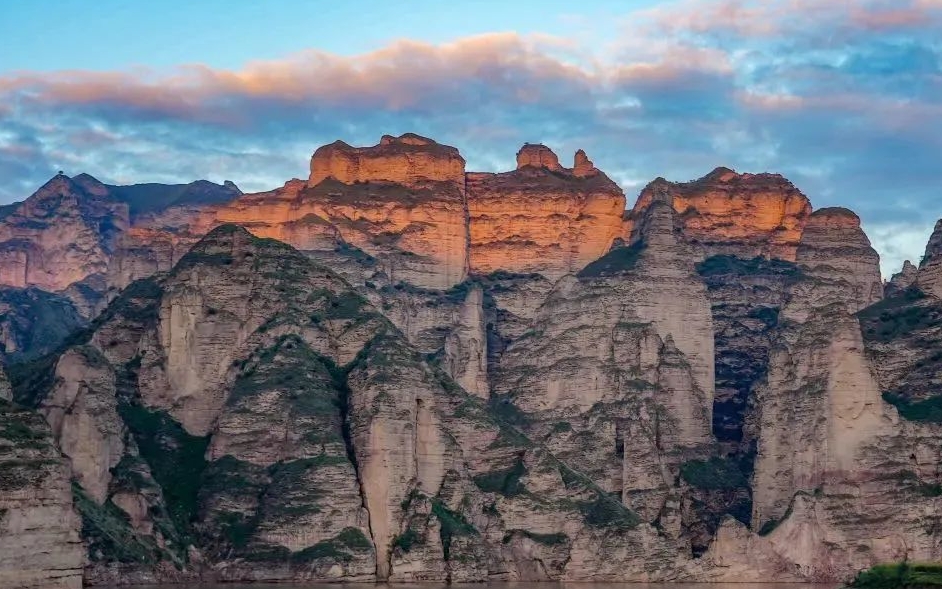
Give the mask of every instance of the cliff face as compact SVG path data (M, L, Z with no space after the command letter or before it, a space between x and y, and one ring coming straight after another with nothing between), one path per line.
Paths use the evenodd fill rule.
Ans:
M59 293L70 300L84 319L91 319L100 312L110 285L112 294L135 278L170 268L163 255L141 256L136 248L146 248L148 252L165 250L167 241L181 241L175 238L177 227L192 222L202 207L235 198L242 193L231 181L221 186L202 180L185 185L146 184L126 186L105 185L86 173L70 178L61 173L50 180L25 201L11 205L0 221L0 284L19 288L32 287ZM146 231L129 236L132 223L150 222L155 215L175 221L173 231ZM186 247L195 242L194 238L189 240Z
M487 365L482 321L483 289L474 286L456 300L453 336L447 338L444 362L472 392L459 388L443 369L428 364L395 327L338 276L277 241L260 239L235 226L221 226L203 239L165 276L136 282L111 303L85 338L54 359L55 379L18 381L18 398L41 408L74 469L75 495L90 553L85 578L93 582L176 580L434 580L630 578L640 580L673 578L681 573L672 544L590 479L496 416L474 389ZM704 418L692 426L699 437L706 428ZM622 557L632 560L628 566L612 567Z
M29 198L18 206L0 222L0 283L17 287L34 286L53 291L58 291L91 275L105 273L118 234L128 226L128 207L110 197L105 187L90 177L78 177L74 180L60 174L50 180Z
M605 253L620 234L621 217L625 207L624 195L618 186L594 167L580 150L571 169L560 167L556 155L545 146L526 144L517 154L517 170L498 174L468 173L468 202L470 242L470 265L473 272L485 274L499 270L524 273L538 272L554 280L567 273L575 272Z
M670 198L682 224L685 236L705 258L714 255L733 255L747 259L762 256L794 261L802 232L811 212L811 206L807 198L785 178L776 174L739 174L727 168L717 168L709 174L693 182L675 183L658 178L644 188L626 222L625 235L630 235L631 227L644 209L659 196Z
M811 216L796 254L799 271L788 291L788 300L782 310L782 330L775 339L766 382L757 392L758 452L753 483L753 529L765 533L775 553L796 564L803 577L822 579L846 577L862 567L890 560L931 560L938 557L938 542L920 523L938 517L939 501L919 493L934 483L937 452L931 441L939 432L902 422L896 410L881 398L881 387L874 375L882 369L868 357L867 327L862 331L859 317L880 316L880 289L877 257L850 211L822 209Z
M499 174L467 173L456 149L409 134L358 149L339 142L316 150L309 177L268 192L241 195L233 185L175 187L149 206L150 186L107 187L86 176L57 179L3 221L39 244L59 213L97 242L103 262L55 294L33 287L0 289L0 328L11 384L0 383L0 461L31 463L30 487L15 507L39 534L24 546L0 509L0 541L15 557L0 553L0 574L74 584L79 568L88 584L219 581L841 581L877 561L940 559L940 473L942 308L936 282L942 230L935 232L919 269L909 265L883 289L876 256L854 213L842 208L811 212L806 198L780 176L719 170L685 185L655 180L624 217L622 192L580 150L569 169L546 146L527 144L518 153L516 170ZM96 202L112 207L130 221L110 233L80 215ZM85 563L76 554L74 509L80 518ZM7 443L23 427L32 432L25 445Z
M6 377L2 376L0 387L0 587L77 589L82 586L83 545L79 536L80 522L73 511L69 464L58 451L48 425L39 414L15 405L9 401Z

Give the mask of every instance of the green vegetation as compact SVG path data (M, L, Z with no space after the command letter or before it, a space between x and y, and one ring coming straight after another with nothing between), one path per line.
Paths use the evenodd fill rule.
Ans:
M450 550L452 538L457 536L476 535L478 534L477 530L459 513L452 511L443 503L437 499L432 501L432 512L440 522L440 537L443 547L444 557L446 561L450 559Z
M291 555L291 562L295 564L308 563L324 558L328 558L339 561L350 561L353 557L352 552L364 552L372 549L372 542L358 528L348 527L329 540L325 540Z
M590 263L577 274L577 278L589 278L613 276L629 271L635 267L645 246L640 241L628 246L615 247L602 257L595 261Z
M510 497L518 495L525 491L524 486L520 481L521 477L527 472L526 468L523 462L522 456L518 456L512 466L508 468L478 475L473 477L473 481L478 488L485 492L499 493L505 496Z
M563 533L544 534L532 532L528 530L518 529L512 529L507 531L503 537L502 542L506 545L516 535L520 535L530 539L542 545L551 546L566 544L569 539L567 535Z
M260 496L264 493L269 481L266 471L262 467L237 459L229 454L208 464L201 477L198 498L202 514L200 532L206 537L203 543L218 548L220 553L225 553L231 549L241 552L248 545L257 526L258 519L255 507Z
M904 291L889 297L864 309L858 313L862 334L865 340L885 343L919 330L942 327L942 306L927 299L927 295L914 286Z
M902 397L888 393L883 393L883 399L896 407L900 415L905 419L912 421L916 421L936 423L942 423L942 395L928 398L923 400L911 401Z
M189 529L196 516L198 491L201 477L206 466L204 456L209 440L209 436L201 437L193 436L186 432L182 426L163 411L147 409L138 403L120 399L118 409L119 413L133 436L143 457L150 466L154 478L161 487L170 515L178 530L182 532Z
M396 536L392 542L392 547L399 550L404 553L409 553L414 545L421 544L423 540L420 534L411 528L407 528L403 533Z
M942 586L942 563L919 563L901 562L903 563L881 564L859 573L849 586L861 589L893 589L909 587L915 588L934 587Z
M351 290L336 293L327 289L321 289L310 294L309 299L323 299L323 309L310 315L310 323L319 324L325 320L355 319L363 315L362 306L367 303L360 295Z
M795 263L776 259L768 259L760 256L750 259L745 259L730 255L715 255L704 260L696 265L697 272L704 277L728 275L744 276L755 275L773 275L796 276L801 273Z
M102 505L97 504L78 483L73 482L72 487L74 504L82 519L82 537L88 547L89 558L94 562L112 562L153 564L166 558L172 560L169 554L158 547L152 538L137 534L131 526L127 514L108 500Z
M627 529L635 528L640 521L636 514L628 509L618 500L606 495L600 491L596 491L596 500L580 503L579 508L583 515L587 524L598 528Z
M502 395L494 393L488 398L488 406L493 415L499 419L513 426L523 426L528 425L530 421L526 413L520 409L513 403L513 398L509 395Z
M694 487L707 490L726 490L747 487L748 481L736 460L730 458L712 457L707 460L693 460L683 463L680 468L681 477L689 484Z

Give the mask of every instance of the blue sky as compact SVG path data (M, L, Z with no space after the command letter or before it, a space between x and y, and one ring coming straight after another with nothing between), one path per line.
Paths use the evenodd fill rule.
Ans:
M580 147L626 190L630 203L645 182L659 175L675 180L695 179L721 164L743 172L782 172L810 197L815 207L842 205L858 212L889 273L906 257L917 261L933 224L942 214L942 0L678 0L671 2L394 1L356 2L210 0L149 2L10 0L0 4L0 203L23 199L55 171L88 172L111 183L232 179L246 190L267 189L306 174L307 161L316 147L339 138L355 144L374 144L383 133L418 132L459 148L473 170L507 170L520 143L541 140L567 159Z

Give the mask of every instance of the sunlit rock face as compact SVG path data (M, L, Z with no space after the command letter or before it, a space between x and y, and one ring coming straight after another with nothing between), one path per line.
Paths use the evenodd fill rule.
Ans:
M72 179L60 173L51 179L25 201L19 204L0 221L0 284L20 287L34 286L56 292L93 274L102 274L106 271L118 234L128 227L128 207L110 196L105 185L85 174Z
M160 268L179 259L175 243L193 241L221 223L239 223L257 236L281 240L303 251L328 251L351 245L377 258L380 270L390 282L405 281L421 287L444 289L461 282L467 274L468 237L464 189L464 162L456 149L410 133L399 137L384 136L378 145L354 149L340 141L317 149L311 161L311 174L307 182L291 179L280 189L248 195L224 205L203 208L186 217L172 219L165 215L147 221L148 229L169 230L173 235L134 244L142 253L121 263L129 269L118 272L126 277L136 274L135 268Z
M735 255L747 259L759 255L793 261L805 225L811 212L811 206L807 198L788 180L777 174L739 174L727 168L717 168L709 174L691 182L677 183L658 178L643 189L631 214L626 216L624 234L629 237L635 219L659 194L670 198L682 224L684 237L695 245L703 257L721 254Z
M439 144L433 140L410 133L397 137L384 135L376 146L368 147L352 147L340 140L317 149L312 158L307 186L313 187L330 178L345 184L352 184L368 182L390 182L415 188L429 182L441 182L450 183L460 190L464 183L465 161L454 147Z
M468 173L467 181L470 245L470 265L472 272L485 274L498 270L517 272L537 272L552 279L577 271L606 252L621 234L621 218L625 205L625 198L620 188L604 174L596 169L581 150L576 154L573 169L561 167L554 153L547 146L527 144L517 154L517 170L501 173Z

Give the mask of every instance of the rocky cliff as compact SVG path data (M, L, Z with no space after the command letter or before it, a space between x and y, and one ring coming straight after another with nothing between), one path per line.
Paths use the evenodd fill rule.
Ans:
M761 256L793 261L805 225L811 212L811 206L807 198L788 180L777 174L740 174L722 166L696 181L676 183L659 178L648 184L642 191L632 211L626 218L626 235L630 234L631 227L644 209L660 196L670 198L684 228L684 235L704 258L713 255L732 255L746 259Z
M119 233L128 227L128 207L108 194L107 187L88 176L77 176L74 180L61 174L50 180L29 198L9 212L0 223L0 283L16 287L35 286L52 291L61 290L92 275L105 273Z
M811 212L807 199L780 175L740 174L721 168L693 183L652 182L626 215L622 192L579 150L569 168L546 146L528 143L518 153L516 170L497 174L468 173L456 149L407 133L364 148L337 142L315 151L309 177L268 192L242 195L233 187L196 183L157 193L150 186L107 187L86 176L59 177L8 216L29 243L44 243L58 215L100 255L84 277L51 291L17 285L0 290L0 329L11 386L0 380L0 461L32 465L19 509L38 536L12 532L0 510L0 540L16 558L0 561L0 574L34 583L101 584L211 581L834 581L881 561L942 558L940 486L942 311L938 229L919 267L909 265L886 286L880 281L879 260L853 212L836 207ZM93 224L118 214L124 224Z
M50 428L40 414L13 404L9 398L9 387L3 375L0 384L0 587L76 589L82 587L82 569L84 554L78 517L74 514L69 464L59 452Z
M625 206L625 198L620 188L603 173L596 169L581 150L576 155L573 168L564 168L550 149L542 145L527 144L517 153L517 170L498 174L468 173L468 203L471 271L486 274L499 270L524 273L537 272L553 279L575 272L605 253L621 234L621 219Z

